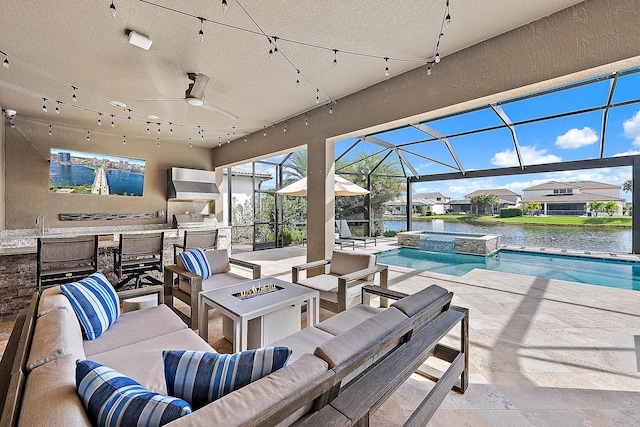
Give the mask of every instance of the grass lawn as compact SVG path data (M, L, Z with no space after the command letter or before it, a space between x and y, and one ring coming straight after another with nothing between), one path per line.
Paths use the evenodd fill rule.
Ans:
M416 221L436 219L441 219L455 221L468 221L533 225L553 225L576 226L618 227L632 227L632 218L629 216L609 216L605 214L604 216L592 217L534 217L526 216L506 218L502 218L490 216L462 215L434 215L426 217L419 215L414 215L412 219Z

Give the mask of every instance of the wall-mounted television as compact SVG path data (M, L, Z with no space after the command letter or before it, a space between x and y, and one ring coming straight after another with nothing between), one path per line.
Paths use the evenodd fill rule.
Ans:
M52 148L50 152L50 192L61 193L132 196L142 196L144 187L145 160L100 154L89 153L64 149Z

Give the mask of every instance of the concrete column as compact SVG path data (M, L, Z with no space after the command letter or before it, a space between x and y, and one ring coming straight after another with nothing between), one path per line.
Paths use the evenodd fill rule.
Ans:
M307 260L311 261L330 258L333 248L335 221L334 164L335 159L334 148L334 143L325 141L316 141L308 145L307 176L308 181L307 200Z
M223 168L218 166L215 170L215 181L218 188L220 192L220 198L214 201L213 212L220 223L224 222L224 215L223 208L225 197L227 197L227 188L223 188Z
M640 156L634 156L634 161L632 169L632 181L633 185L632 196L632 253L636 254L640 252L640 190L636 191L640 186Z
M0 119L0 231L6 229L5 200L6 187L5 186L6 181L5 170L5 163L6 159L5 150L5 132L7 120L4 116ZM2 107L0 105L0 111L2 111Z

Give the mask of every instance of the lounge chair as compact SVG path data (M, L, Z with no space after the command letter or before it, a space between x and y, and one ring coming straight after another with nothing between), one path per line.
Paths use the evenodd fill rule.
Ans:
M367 242L373 241L375 246L377 245L377 241L375 237L367 236L356 236L352 235L348 225L347 221L343 219L344 220L336 220L336 226L339 231L339 238L342 239L352 240L356 241L360 241L364 243L364 247L366 248Z

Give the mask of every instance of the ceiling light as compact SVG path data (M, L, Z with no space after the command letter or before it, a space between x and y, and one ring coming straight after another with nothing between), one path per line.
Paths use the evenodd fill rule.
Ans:
M185 101L189 104L195 106L202 106L204 103L205 102L201 99L195 98L189 98Z
M151 47L152 41L148 37L134 31L129 31L129 43L142 49L147 50Z

